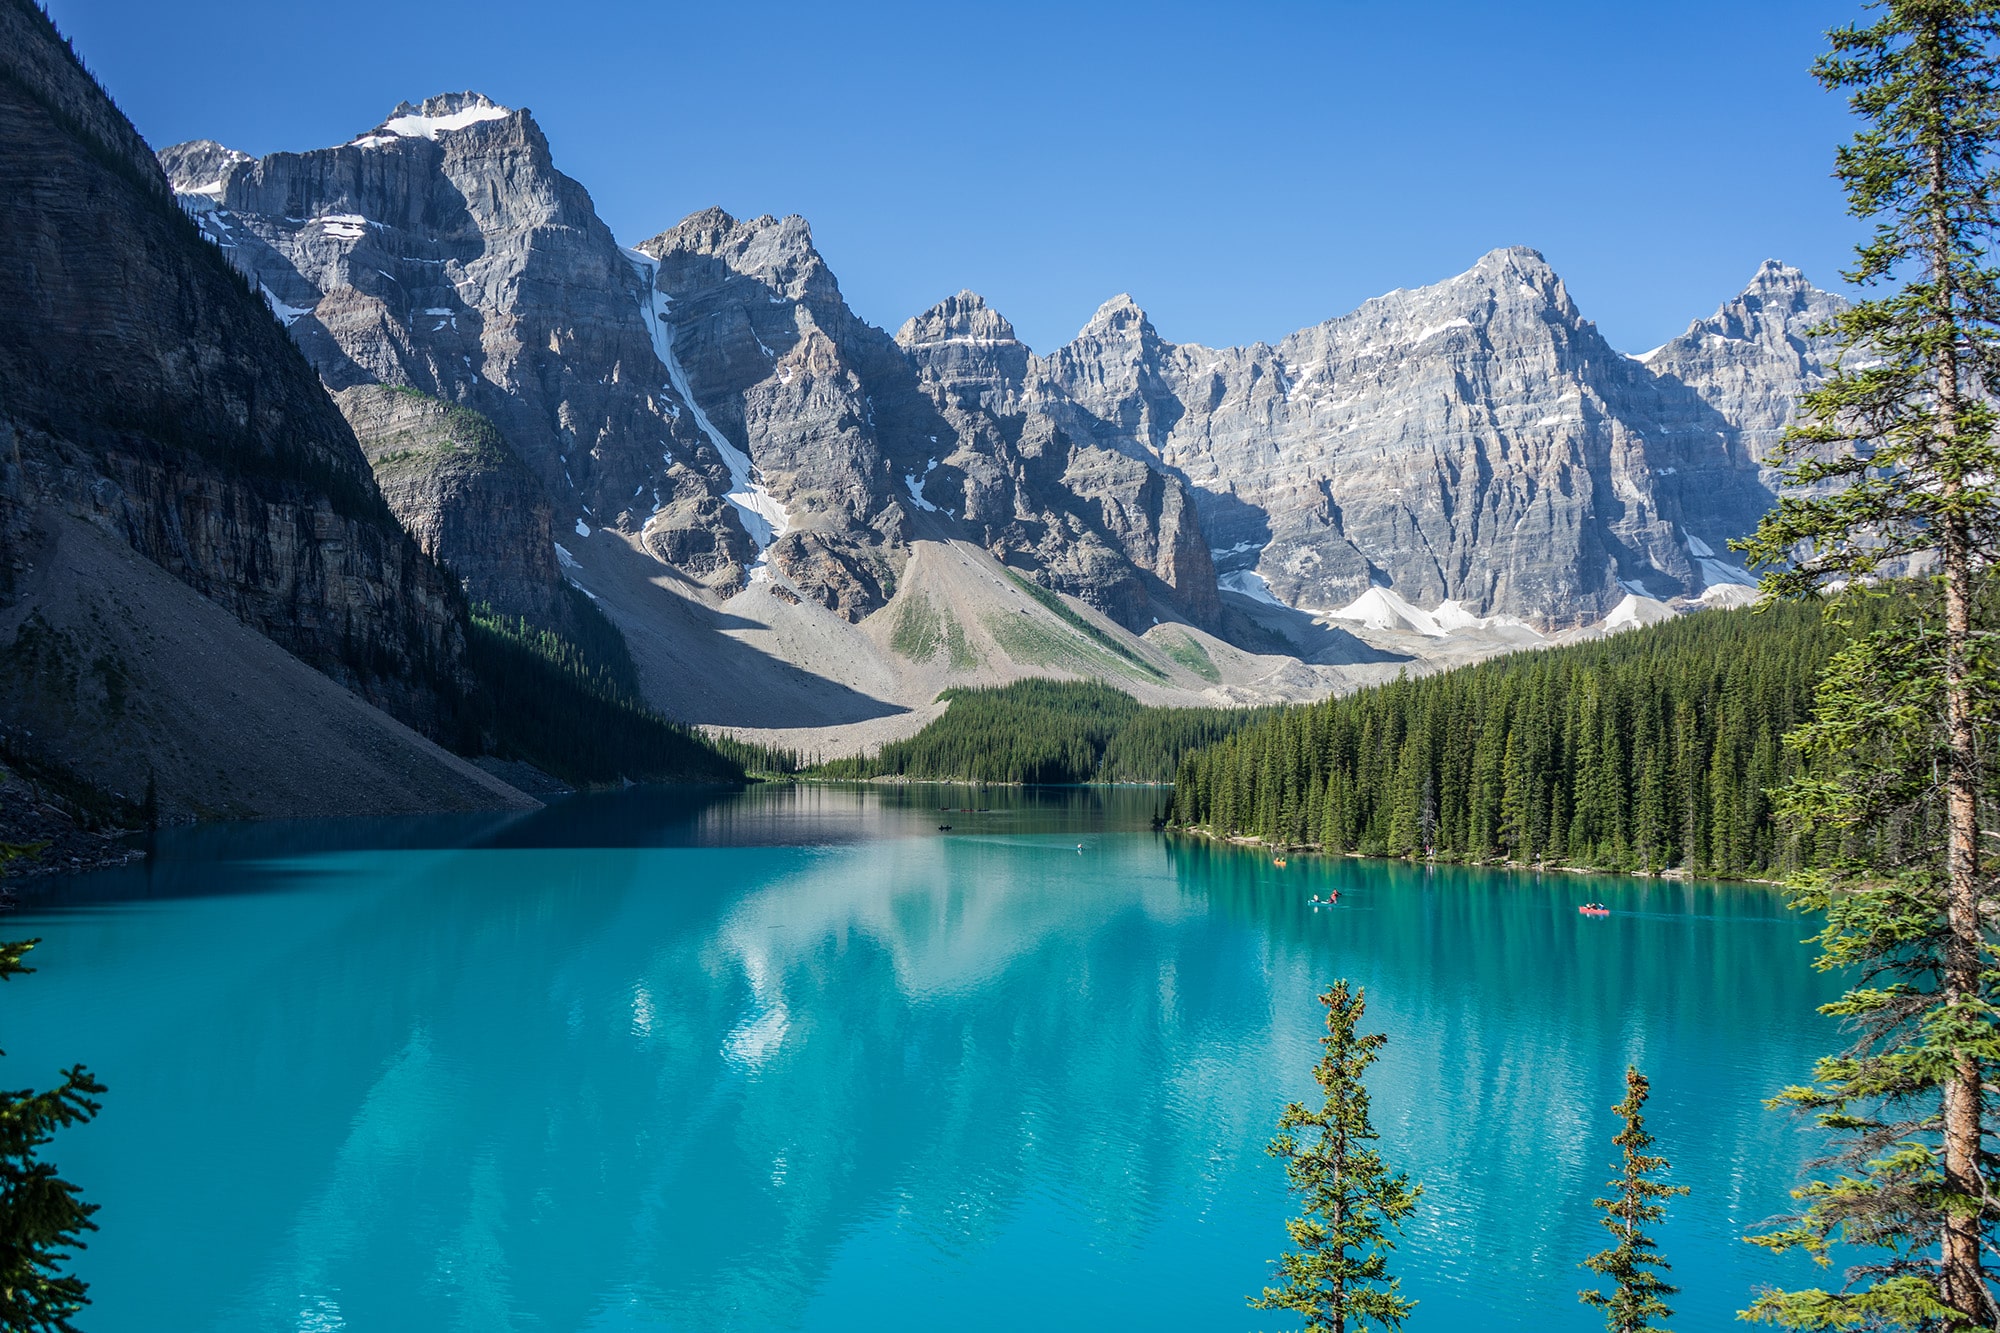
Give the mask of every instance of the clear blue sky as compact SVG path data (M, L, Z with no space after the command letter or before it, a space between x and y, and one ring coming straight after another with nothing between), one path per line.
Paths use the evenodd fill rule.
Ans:
M295 0L50 0L51 13L154 146L205 136L252 153L326 146L373 126L398 101L468 87L535 112L564 171L582 181L618 237L629 245L712 203L739 215L803 213L857 313L886 328L963 286L983 292L1042 351L1068 339L1106 296L1130 290L1169 339L1216 344L1274 339L1389 289L1447 278L1496 245L1539 248L1617 347L1649 349L1738 291L1763 257L1782 257L1832 287L1858 232L1828 174L1847 114L1806 72L1827 28L1861 13L1854 0L1321 3L963 3L648 3L590 0L299 3Z

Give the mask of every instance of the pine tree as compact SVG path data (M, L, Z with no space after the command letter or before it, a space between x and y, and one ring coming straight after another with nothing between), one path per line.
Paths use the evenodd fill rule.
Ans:
M1416 1302L1399 1296L1399 1281L1387 1274L1387 1254L1394 1246L1387 1233L1414 1209L1422 1190L1402 1173L1391 1174L1371 1144L1380 1137L1371 1124L1364 1074L1388 1039L1382 1034L1361 1035L1356 1030L1365 1010L1365 994L1341 980L1318 998L1327 1008L1327 1032L1315 1076L1326 1097L1318 1111L1296 1102L1285 1107L1267 1153L1284 1159L1290 1188L1304 1199L1302 1215L1286 1224L1295 1249L1277 1261L1281 1284L1250 1300L1251 1309L1290 1310L1304 1316L1306 1333L1340 1333L1373 1325L1397 1330Z
M1811 1181L1795 1192L1803 1211L1756 1241L1778 1252L1797 1248L1828 1264L1834 1245L1883 1253L1849 1269L1842 1289L1768 1292L1747 1311L1750 1317L1799 1328L1962 1328L1991 1326L1993 1316L1967 1313L1991 1302L1978 1252L1962 1275L1951 1272L1949 1239L1958 1226L1989 1244L2000 1213L1983 1183L1992 1161L1991 1132L1982 1119L1974 1128L1974 1194L1954 1185L1947 1164L1951 1087L1969 1069L1982 1084L2000 1073L2000 978L1991 946L1983 946L1975 990L1952 993L1948 963L1953 943L1944 848L1950 827L1937 775L1944 768L1943 676L1934 669L1938 627L1930 606L1920 604L1908 618L1861 637L1834 658L1820 685L1815 718L1787 741L1807 758L1810 772L1780 793L1780 817L1811 841L1828 841L1836 854L1790 881L1794 904L1823 917L1820 967L1857 976L1854 986L1822 1011L1845 1020L1857 1035L1852 1047L1816 1063L1813 1084L1788 1088L1774 1103L1813 1116L1840 1136L1832 1178ZM1986 751L1982 808L1994 827L1995 754ZM1981 619L1993 619L1997 590L1989 588Z
M100 1107L94 1099L106 1090L79 1064L64 1073L61 1085L47 1092L0 1090L0 1328L51 1333L75 1333L69 1320L87 1304L86 1283L60 1271L69 1250L83 1249L82 1232L96 1229L90 1218L97 1206L83 1202L76 1187L58 1176L54 1165L37 1157L56 1131L92 1119ZM20 961L39 941L0 942L0 981L34 971Z
M1638 1333L1666 1326L1654 1322L1672 1317L1664 1299L1678 1292L1659 1275L1670 1266L1657 1256L1657 1245L1646 1229L1664 1219L1664 1198L1687 1194L1687 1187L1663 1185L1655 1177L1669 1166L1665 1158L1648 1154L1655 1140L1645 1129L1642 1112L1649 1093L1649 1083L1636 1067L1627 1067L1625 1098L1613 1107L1624 1125L1613 1141L1622 1151L1620 1174L1609 1183L1612 1196L1593 1200L1593 1205L1604 1213L1600 1221L1618 1243L1585 1259L1582 1266L1613 1282L1610 1294L1589 1288L1578 1293L1580 1301L1604 1311L1608 1333Z
M1993 808L1986 765L2000 736L1992 708L1993 638L1974 624L1980 576L2000 546L2000 459L1992 394L2000 387L2000 271L1990 265L1993 228L2000 222L2000 7L1987 0L1885 0L1875 23L1835 30L1814 72L1828 89L1845 90L1863 127L1836 159L1852 212L1876 223L1849 280L1889 289L1838 314L1830 326L1847 351L1837 372L1803 400L1803 424L1788 435L1784 478L1795 487L1743 548L1766 567L1765 590L1784 597L1867 584L1892 560L1933 570L1939 617L1859 637L1830 671L1802 747L1816 753L1825 772L1791 788L1785 804L1796 824L1846 830L1849 854L1794 883L1797 902L1829 913L1821 942L1828 962L1858 964L1870 977L1832 1008L1863 1031L1857 1048L1816 1068L1816 1086L1789 1090L1783 1100L1850 1136L1843 1176L1803 1188L1804 1214L1761 1240L1776 1250L1799 1246L1824 1259L1833 1240L1890 1249L1887 1260L1853 1269L1843 1290L1767 1294L1747 1314L1789 1326L1991 1327L2000 1315L1983 1263L1994 1225L1984 1087L1999 1069L1980 824ZM1907 732L1891 736L1881 724L1894 711Z

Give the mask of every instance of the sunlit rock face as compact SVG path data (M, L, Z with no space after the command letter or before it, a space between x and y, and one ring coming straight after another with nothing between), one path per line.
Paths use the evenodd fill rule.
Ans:
M529 113L465 92L400 106L379 126L340 146L255 159L205 140L173 146L159 155L185 208L261 292L332 390L403 386L486 415L543 495L559 537L573 521L627 530L657 557L724 593L769 578L853 621L892 596L920 515L931 535L978 536L1052 586L1076 593L1140 628L1162 613L1212 622L1217 594L1187 490L1155 461L1098 459L1094 440L1060 441L1038 473L991 459L1025 488L1019 512L1000 525L973 525L923 492L934 464L966 447L988 450L1008 428L982 412L947 422L910 352L850 311L803 218L739 220L709 209L628 251L616 243L581 186L555 169L546 140ZM413 525L434 532L451 525L405 486ZM514 568L487 578L476 558L467 579L524 590ZM513 494L512 481L493 478L486 489ZM945 494L955 471L931 480Z
M1005 320L972 293L962 293L908 322L895 338L853 315L802 218L740 220L710 209L637 247L657 259L674 346L693 393L717 429L737 441L791 521L772 549L772 564L800 590L847 614L866 614L892 590L910 540L922 535L970 538L1061 591L1073 593L1135 629L1166 615L1212 624L1218 611L1213 573L1187 490L1155 460L1110 452L1089 437L1068 437L1021 398L1029 355Z
M1712 324L1747 312L1742 349L1697 369L1668 355L1679 340L1644 363L1610 348L1538 253L1519 248L1491 252L1469 271L1437 285L1392 293L1271 345L1216 349L1166 342L1128 296L1109 301L1073 341L1033 366L1085 419L1059 403L1047 409L1076 431L1154 458L1190 482L1225 585L1301 607L1341 609L1377 585L1428 608L1448 599L1479 615L1510 614L1548 628L1597 620L1635 590L1659 598L1695 595L1720 576L1699 561L1748 529L1772 501L1757 446L1781 429L1791 396L1821 365L1799 331L1838 301L1772 264ZM1689 375L1655 373L1665 362Z
M380 126L340 146L253 159L206 142L174 146L159 155L181 201L234 265L254 281L331 390L406 386L489 417L565 531L574 522L660 532L659 549L684 556L689 572L722 584L739 583L755 552L726 502L730 471L674 389L656 343L649 269L620 248L581 185L556 170L542 132L529 113L465 92L400 106ZM689 525L702 530L693 541L674 534Z
M1841 297L1815 288L1798 269L1767 259L1745 290L1707 318L1694 321L1686 332L1640 358L1649 369L1662 378L1683 384L1726 419L1737 445L1764 467L1763 482L1774 489L1779 485L1775 470L1766 465L1780 447L1783 430L1794 420L1799 396L1822 385L1838 359L1836 344L1822 327L1847 305Z
M507 447L493 424L481 415L408 388L358 384L333 395L370 462L385 500L422 549L460 576L474 602L546 625L569 629L573 597L564 586L550 501L531 473Z
M1165 603L1194 623L1213 628L1221 620L1215 575L1191 489L1151 454L1098 438L1094 425L1046 376L1007 320L976 294L966 290L906 322L896 339L918 367L923 391L949 428L958 448L933 452L925 459L924 496L960 515L997 554L1040 567L1051 585L1090 601L1132 629L1144 629Z
M597 217L587 192L558 170L530 114L467 92L406 104L346 145L254 159L202 140L160 154L183 204L261 291L332 389L405 385L489 416L551 510L557 539L575 521L634 533L655 556L724 594L766 578L855 621L893 597L914 539L966 538L1138 630L1163 617L1222 626L1221 588L1307 610L1344 610L1378 587L1417 607L1518 618L1546 630L1597 621L1632 594L1669 602L1747 578L1726 550L1773 501L1772 453L1798 394L1824 378L1831 352L1811 329L1841 304L1793 269L1767 262L1743 293L1643 359L1612 349L1534 250L1496 249L1457 278L1384 296L1272 344L1220 349L1166 341L1131 296L1114 297L1069 344L1038 356L978 294L962 291L909 320L894 336L855 315L803 219L701 212L626 251Z

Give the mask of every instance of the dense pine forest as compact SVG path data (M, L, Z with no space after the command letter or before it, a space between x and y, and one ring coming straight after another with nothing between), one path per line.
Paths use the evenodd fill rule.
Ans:
M1769 792L1794 774L1798 761L1781 739L1808 716L1820 670L1849 633L1810 604L1782 603L1764 610L1708 611L1594 642L1521 654L1290 710L1183 758L1176 777L1172 818L1180 825L1339 852L1652 870L1676 867L1707 876L1752 876L1787 870L1809 857L1774 828ZM1880 599L1859 614L1879 619Z
M1186 750L1215 742L1274 715L1274 710L1251 710L1144 707L1129 695L1103 683L1031 679L1000 687L954 688L939 697L951 701L946 713L909 739L886 744L877 756L829 761L810 770L810 776L836 780L896 776L914 779L1008 783L1168 782Z
M524 760L571 785L590 786L628 781L739 781L764 755L758 748L731 741L729 753L692 730L659 716L641 702L635 669L622 634L574 589L576 641L475 606L470 619L467 660L479 685L466 699L466 730L458 749Z

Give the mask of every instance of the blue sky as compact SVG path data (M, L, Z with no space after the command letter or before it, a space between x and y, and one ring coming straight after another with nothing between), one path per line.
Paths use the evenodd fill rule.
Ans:
M49 0L55 19L154 146L205 136L255 154L338 143L377 123L397 101L468 87L535 112L563 169L590 189L600 213L628 245L711 203L740 215L802 213L859 314L893 330L907 316L964 286L983 292L1038 350L1066 341L1108 295L1130 290L1169 339L1215 344L1275 339L1389 289L1442 280L1498 245L1541 249L1615 346L1643 351L1739 290L1763 257L1782 257L1832 287L1858 233L1828 173L1847 115L1807 74L1826 28L1858 16L1859 4L1785 0L1553 3L1040 3L623 3L605 0L302 4L291 0Z

